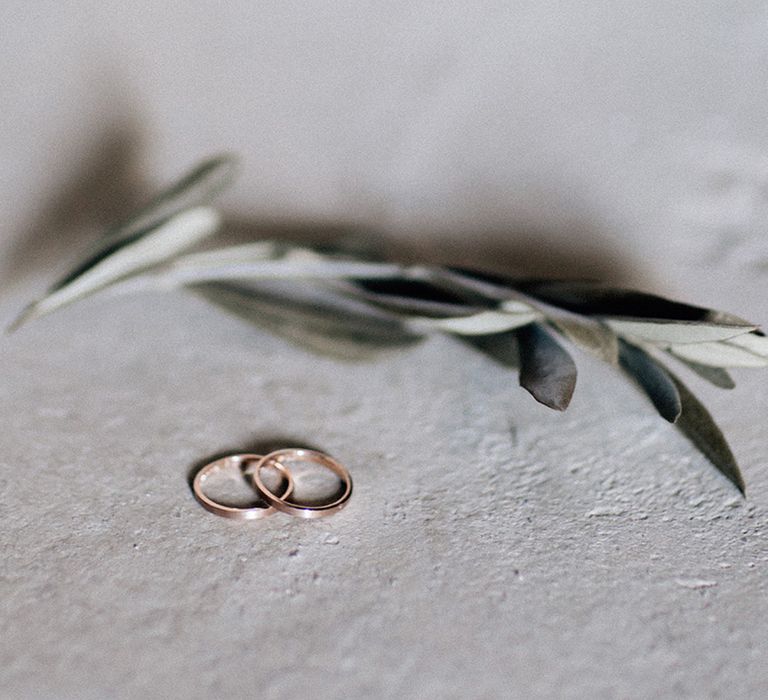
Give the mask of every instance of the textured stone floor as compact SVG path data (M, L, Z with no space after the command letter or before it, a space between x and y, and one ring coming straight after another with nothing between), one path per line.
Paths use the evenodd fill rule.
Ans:
M574 405L563 415L546 412L517 387L514 376L446 337L367 366L319 359L211 309L195 298L172 296L89 302L22 330L3 342L2 518L3 522L1 681L10 697L298 697L615 697L760 695L766 684L766 510L768 486L761 432L748 415L765 413L765 398L737 389L734 405L713 401L744 465L752 493L746 502L611 369L585 360ZM191 497L187 477L200 460L229 449L256 449L267 444L314 444L343 460L354 474L356 489L348 509L328 520L298 521L282 515L251 523L232 522L207 514Z

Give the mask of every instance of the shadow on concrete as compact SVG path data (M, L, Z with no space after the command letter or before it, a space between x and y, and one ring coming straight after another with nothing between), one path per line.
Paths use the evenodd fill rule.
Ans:
M581 211L556 226L539 224L529 211L517 221L512 213L508 219L481 222L468 232L407 229L382 225L378 213L371 213L370 220L324 221L249 218L227 211L226 228L218 242L241 242L269 238L316 245L344 243L349 250L362 249L379 257L411 263L449 264L524 277L596 280L617 286L631 286L641 280L643 271L603 233L597 217ZM13 236L10 251L0 265L4 279L9 281L45 267L64 267L78 257L78 251L151 198L152 188L141 173L142 130L138 119L122 116L96 136L79 163L74 163L70 175L49 193L25 227ZM547 211L542 211L540 221L552 221L551 211L567 213L575 208L566 183L553 183L538 197L547 203ZM51 279L63 271L57 269Z
M13 284L27 275L42 268L51 269L52 281L70 264L78 259L82 251L113 225L124 219L144 201L148 198L148 190L140 175L139 158L141 142L141 133L138 125L127 120L106 126L96 136L80 162L74 163L69 175L48 193L25 226L13 237L7 254L0 264L3 279L6 284Z

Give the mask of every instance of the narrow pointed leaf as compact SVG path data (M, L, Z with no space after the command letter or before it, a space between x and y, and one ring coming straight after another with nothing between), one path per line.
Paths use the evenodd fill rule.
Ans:
M204 161L175 183L162 192L129 219L106 233L92 248L78 265L49 289L49 293L57 290L68 284L94 266L123 247L152 231L160 224L185 210L210 203L234 178L237 167L237 161L233 156L223 155Z
M464 343L476 349L503 367L519 371L520 364L516 331L509 331L491 335L463 336L459 337Z
M715 386L725 389L733 389L736 384L726 369L719 367L708 366L678 357L678 359L696 374Z
M459 335L482 335L499 333L524 326L540 318L536 312L530 311L515 313L500 311L484 311L467 316L437 319L422 317L412 317L409 326L424 333L429 330L436 330L453 333Z
M415 344L420 338L407 330L397 319L334 294L324 294L322 289L301 290L270 287L225 282L196 285L188 288L218 306L249 322L305 348L322 354L347 360L367 360L386 349Z
M682 409L681 399L676 385L667 371L642 349L623 340L619 340L619 361L622 368L633 377L640 387L649 398L661 416L668 421L673 423L677 421Z
M442 304L460 306L467 305L466 296L433 282L430 278L439 279L439 272L426 268L418 268L411 268L417 276L425 279L402 278L382 279L360 279L355 281L356 285L378 299L384 300L388 297L403 299L410 299Z
M741 335L728 340L728 344L741 348L759 357L768 358L768 338L760 332L754 332Z
M734 456L722 432L707 410L682 382L674 374L669 375L675 383L679 392L682 404L682 412L677 422L677 426L727 479L731 481L744 496L745 486L743 478Z
M520 385L528 391L539 402L556 410L565 410L569 404L575 388L577 377L577 368L572 358L565 350L541 324L533 323L517 331L520 362Z
M618 339L615 333L609 328L601 323L587 317L580 317L574 314L562 313L548 314L548 319L563 335L576 345L602 360L614 365L618 363Z
M602 360L614 365L618 364L618 336L606 325L602 321L568 311L525 295L519 295L535 309L541 312L554 327L569 340L577 346Z
M463 299L477 302L488 301L497 302L521 298L520 294L511 281L488 276L483 273L457 268L426 267L418 268L425 279L429 279L431 283L448 293L454 294Z
M669 321L659 319L651 320L605 318L606 324L618 334L640 339L659 344L696 344L706 342L715 342L728 339L754 330L755 326L725 325L702 322Z
M751 329L754 325L737 316L724 312L670 300L656 295L630 290L604 287L593 283L553 282L544 282L521 283L520 289L526 293L558 306L579 314L606 317L623 317L640 319L699 322L740 327Z
M484 311L482 307L465 303L459 300L451 299L450 301L425 298L421 295L415 296L390 293L383 293L375 287L379 286L369 283L362 283L358 280L353 282L341 281L335 283L335 288L349 297L362 300L377 307L400 313L441 318L447 318L461 316L467 316ZM390 280L373 280L370 282L387 282ZM399 290L404 294L408 290Z
M162 223L154 229L105 258L69 283L27 308L20 318L12 325L13 329L30 319L42 316L160 263L214 232L220 224L219 214L209 207L199 207L181 213Z
M161 286L243 279L287 279L324 280L361 278L370 279L387 279L401 277L404 273L404 267L395 263L383 263L326 257L304 248L286 247L278 248L279 252L276 258L271 244L261 242L185 255L176 259L165 268L156 272L158 282Z
M704 365L715 367L762 367L768 365L768 357L757 354L746 348L729 341L724 342L711 342L694 344L670 345L668 350L677 357Z
M569 340L579 347L603 360L615 365L618 361L618 344L616 334L601 321L586 316L580 315L552 305L523 293L511 287L505 289L484 280L470 279L469 283L455 272L451 270L452 280L460 277L462 284L467 284L477 292L484 291L490 299L494 297L504 299L500 307L509 310L522 306L532 309L548 320L551 325Z
M455 293L471 294L477 299L502 301L501 306L509 310L513 306L523 304L537 311L571 341L578 346L605 361L615 365L618 360L618 347L616 334L601 322L550 304L539 299L535 299L516 288L514 280L463 269L430 271L436 284L441 284Z

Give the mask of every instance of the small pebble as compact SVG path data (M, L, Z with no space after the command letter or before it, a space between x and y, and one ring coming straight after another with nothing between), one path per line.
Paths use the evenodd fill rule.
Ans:
M701 579L676 579L675 583L682 587L694 590L704 589L718 586L716 581Z

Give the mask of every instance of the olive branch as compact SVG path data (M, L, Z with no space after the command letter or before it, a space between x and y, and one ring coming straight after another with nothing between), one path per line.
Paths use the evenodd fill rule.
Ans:
M154 290L187 289L236 314L315 351L348 357L366 357L384 348L407 346L437 332L459 336L499 362L519 367L519 382L538 402L557 410L566 410L575 389L578 369L562 340L622 369L643 391L663 418L676 425L743 495L746 485L724 436L705 407L666 364L671 357L719 388L735 386L728 368L768 366L768 339L754 324L733 315L631 290L610 288L594 283L518 279L460 268L431 265L406 265L335 247L312 248L269 239L193 252L193 248L222 228L222 217L210 203L232 180L237 169L234 157L221 156L205 161L122 224L107 232L71 272L51 287L46 295L23 310L11 329L98 292L123 294Z

